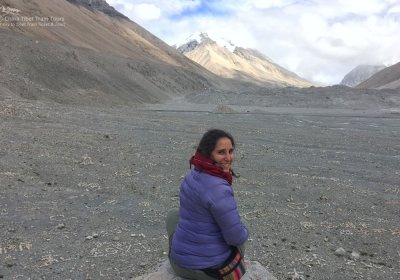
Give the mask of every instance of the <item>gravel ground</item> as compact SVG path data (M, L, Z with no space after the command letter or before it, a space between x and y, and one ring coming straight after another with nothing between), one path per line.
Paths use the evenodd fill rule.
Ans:
M400 279L400 273L400 163L400 115L394 111L353 111L347 114L333 109L328 112L286 109L265 111L248 108L243 110L210 107L202 110L168 110L168 107L108 108L71 106L35 101L16 101L5 99L0 104L0 279L129 279L147 272L166 258L167 245L164 224L167 209L178 206L178 187L188 168L188 161L202 133L211 127L226 129L236 137L237 145L235 169L242 176L233 183L240 211L251 232L247 250L249 259L257 260L279 279Z

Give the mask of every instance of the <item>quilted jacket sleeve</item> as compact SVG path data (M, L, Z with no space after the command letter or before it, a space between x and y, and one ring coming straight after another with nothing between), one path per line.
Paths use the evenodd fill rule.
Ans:
M241 223L240 218L238 211L237 206L231 186L226 184L224 185L213 187L213 191L210 195L210 210L220 229L222 233L223 237L225 241L228 245L237 246L243 244L247 239L249 234L247 228Z

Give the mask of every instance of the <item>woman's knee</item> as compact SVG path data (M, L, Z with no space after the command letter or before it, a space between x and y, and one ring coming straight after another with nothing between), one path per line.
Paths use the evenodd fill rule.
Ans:
M172 209L168 212L166 220L166 226L167 232L169 237L172 236L175 231L177 224L179 220L179 210L175 208L173 209Z

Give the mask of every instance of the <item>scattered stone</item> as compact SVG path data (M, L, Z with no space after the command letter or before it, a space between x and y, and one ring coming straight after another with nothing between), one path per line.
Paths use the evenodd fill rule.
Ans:
M114 241L118 241L121 239L117 236L115 236L111 239Z
M5 264L6 264L6 266L10 268L14 266L16 263L10 260L7 260Z
M355 260L359 259L360 258L360 254L357 252L353 250L350 256L350 259Z
M93 165L94 163L90 156L84 155L86 156L83 156L81 161L80 164L81 165Z
M321 195L319 199L321 200L319 201L324 201L324 202L328 201L328 199L325 195Z
M343 256L346 255L346 252L344 248L340 247L335 251L335 255L339 256Z
M134 278L134 280L184 280L175 274L170 265L168 260L165 261L156 267L154 272L141 276ZM259 262L253 261L247 261L247 272L241 280L252 280L256 279L265 280L278 280L274 276L263 267Z
M141 233L139 234L132 234L129 236L134 237L141 237L145 238L146 237L145 234Z
M235 113L236 111L232 108L230 106L222 105L218 105L214 110L215 113Z
M315 248L311 246L306 246L305 250L306 252L310 252L314 250Z
M56 228L59 229L64 229L65 228L65 224L63 223L61 223L57 225Z
M92 240L93 238L93 236L89 236L91 235L85 237L87 238L84 239L88 240Z
M94 233L92 234L93 238L98 238L99 236L99 234L98 233Z
M291 280L303 280L305 279L303 275L304 273L305 272L300 272L296 271L296 270L295 268L293 272L289 272L288 274L291 278Z

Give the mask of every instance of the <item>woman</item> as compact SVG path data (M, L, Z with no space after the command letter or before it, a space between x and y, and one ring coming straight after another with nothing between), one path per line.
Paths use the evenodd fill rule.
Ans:
M243 246L249 235L247 228L241 223L232 188L232 178L233 172L231 168L234 158L235 141L229 133L216 129L211 129L204 134L198 146L195 154L190 161L190 167L194 166L186 176L183 181L180 188L180 205L179 212L176 210L169 213L167 219L167 229L170 242L170 252L169 256L171 265L174 270L179 276L191 279L203 280L212 279L240 279L245 272L244 253Z

